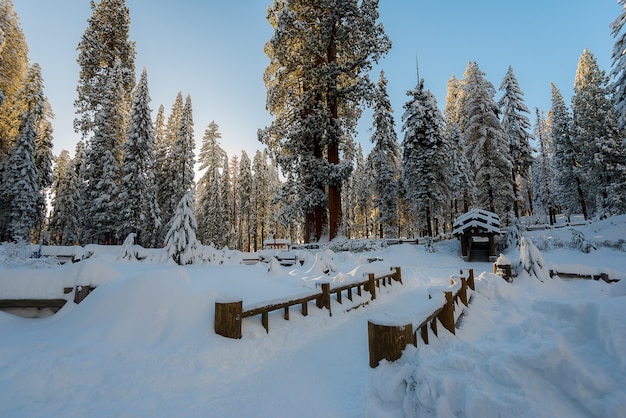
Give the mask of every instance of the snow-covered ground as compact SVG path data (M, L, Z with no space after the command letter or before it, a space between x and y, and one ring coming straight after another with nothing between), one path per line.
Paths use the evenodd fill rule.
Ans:
M524 272L511 284L492 274L491 263L463 263L458 240L436 243L437 253L426 253L423 246L401 244L366 253L339 252L299 253L306 260L302 266L282 267L275 264L239 265L240 253L215 251L209 258L223 263L184 267L150 261L117 261L118 248L93 248L94 256L80 262L51 268L45 265L28 265L0 256L0 298L53 298L75 284L98 284L97 289L78 305L69 303L53 317L23 318L0 311L0 417L85 417L203 416L226 417L350 417L457 416L461 417L518 416L528 417L579 416L625 417L626 405L626 215L575 228L598 247L587 254L569 246L573 234L567 227L527 232L551 268L564 272L604 273L622 282L610 284L601 281L553 279L542 283ZM426 302L433 289L449 285L450 277L469 267L475 270L477 289L454 337L442 329L429 345L409 346L400 360L369 369L367 319L384 314L407 315ZM300 294L320 279L337 281L360 280L365 273L386 271L392 266L401 266L404 284L382 288L375 301L357 309L345 310L366 301L367 297L332 304L332 316L310 304L307 318L294 309L286 322L279 311L270 315L268 334L257 317L243 319L243 339L231 341L212 332L215 300L242 299L245 305ZM517 264L520 250L505 252L507 258ZM382 258L369 264L367 258Z

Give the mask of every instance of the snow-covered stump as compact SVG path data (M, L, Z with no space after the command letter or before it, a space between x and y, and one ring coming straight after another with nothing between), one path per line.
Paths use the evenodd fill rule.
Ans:
M369 364L371 368L377 367L382 359L390 361L394 361L400 358L404 349L409 344L417 345L416 336L413 330L413 326L411 322L404 325L390 325L369 319L368 325Z
M215 304L214 329L216 334L235 339L242 339L242 322L243 304L241 300L237 301L226 301L222 302L216 301Z
M493 273L499 275L508 282L512 282L513 279L512 266L511 262L503 255L501 253L493 266Z

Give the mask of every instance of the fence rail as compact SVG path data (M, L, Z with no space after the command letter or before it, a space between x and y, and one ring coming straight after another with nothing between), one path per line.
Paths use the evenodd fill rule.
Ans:
M455 327L463 311L455 308L460 305L469 306L468 288L473 292L475 288L473 269L469 269L465 278L461 270L461 276L452 276L453 286L432 298L425 304L416 318L411 318L400 324L396 323L391 324L386 320L382 321L369 319L368 324L368 338L370 367L375 368L383 358L393 362L398 359L407 345L412 344L417 347L417 330L419 330L421 338L425 344L429 344L429 326L435 336L438 336L438 329L437 320L450 333L455 334Z
M261 324L269 334L269 313L278 310L284 310L284 320L289 320L291 306L301 305L301 315L308 316L308 302L315 301L317 307L321 309L326 308L332 317L331 302L334 293L335 299L340 305L343 301L343 293L352 302L354 289L358 295L362 297L363 291L369 292L371 300L375 300L377 291L382 286L392 285L393 280L402 284L401 267L392 267L388 273L376 275L370 272L366 280L348 283L332 288L330 283L321 283L320 290L287 298L263 302L244 307L242 300L215 301L215 312L214 329L216 333L225 337L238 339L242 337L242 319L255 316L261 315Z

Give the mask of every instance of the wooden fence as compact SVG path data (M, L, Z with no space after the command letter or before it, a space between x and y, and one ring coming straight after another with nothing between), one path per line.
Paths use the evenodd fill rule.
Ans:
M80 285L75 287L65 287L63 291L64 295L68 295L63 298L45 299L0 299L0 310L5 309L21 309L25 308L50 309L54 312L56 312L62 308L69 299L70 295L74 290L74 297L73 301L77 304L81 302L95 289L95 287L86 285L81 287Z
M452 276L453 285L440 295L430 296L430 299L417 314L417 318L411 318L400 324L391 323L387 320L368 320L368 338L370 367L375 368L383 358L393 362L398 359L408 344L417 345L417 331L419 330L421 338L426 345L428 343L429 327L437 337L438 329L437 320L450 333L455 334L455 327L463 309L455 309L462 304L466 307L469 305L468 288L473 292L475 288L473 269L469 269L465 278L461 270L461 276Z
M608 273L601 273L597 275L593 274L572 273L564 272L560 272L553 270L549 270L550 277L557 276L564 279L592 279L597 281L602 280L608 283L612 283L619 282L620 279L610 279Z
M326 308L332 317L331 302L331 297L334 293L338 303L342 303L344 293L351 302L355 292L360 297L364 291L370 293L370 299L375 301L377 290L382 286L392 285L393 280L402 284L401 267L391 267L390 272L381 275L369 274L367 280L347 283L339 286L331 287L331 283L321 283L319 291L311 291L285 299L279 299L246 306L244 308L242 300L215 301L215 310L214 329L216 333L225 337L238 339L242 337L242 319L255 316L261 315L261 322L266 331L269 332L269 313L278 310L284 310L283 318L289 320L291 306L301 305L301 315L308 316L308 303L314 300L318 309Z

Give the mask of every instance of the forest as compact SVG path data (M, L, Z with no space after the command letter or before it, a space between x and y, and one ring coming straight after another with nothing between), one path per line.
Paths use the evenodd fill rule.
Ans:
M53 156L52 108L46 99L40 65L29 62L27 42L11 0L0 1L0 242L41 242L60 245L119 244L131 233L142 247L160 247L179 236L194 236L203 244L253 252L269 237L287 238L296 243L335 239L436 237L450 233L455 217L475 207L495 212L507 225L523 215L538 222L552 223L557 214L581 214L590 220L626 213L626 57L625 8L610 26L614 39L613 64L608 73L600 67L592 52L585 49L579 59L570 106L554 84L551 109L528 109L512 66L497 87L485 77L477 62L469 62L462 77L450 77L443 109L418 75L415 86L407 86L407 98L400 116L393 114L384 71L373 75L373 69L393 47L379 18L377 0L334 0L314 8L304 0L275 1L268 7L267 20L274 33L264 46L269 63L263 75L267 92L266 107L274 121L258 130L259 151L230 156L222 148L219 124L213 121L205 128L197 157L191 95L177 94L168 112L162 104L153 115L150 103L148 68L136 74L136 43L130 40L131 18L125 0L103 0L91 3L92 13L77 44L79 71L74 129L82 135L71 157L69 149ZM357 123L366 107L372 108L371 151L366 155L355 137ZM397 118L402 137L397 137Z

